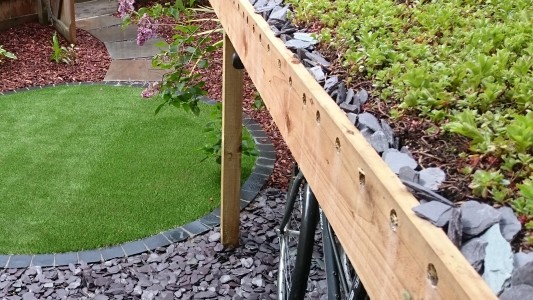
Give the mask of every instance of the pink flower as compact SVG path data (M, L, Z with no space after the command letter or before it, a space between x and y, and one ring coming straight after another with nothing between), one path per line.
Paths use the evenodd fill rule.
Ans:
M119 4L118 8L119 16L122 18L124 18L124 16L129 15L134 11L134 7L133 5L135 0L119 0Z
M137 44L140 46L144 45L145 42L149 39L157 36L156 32L157 24L145 13L141 18L138 23L137 38Z

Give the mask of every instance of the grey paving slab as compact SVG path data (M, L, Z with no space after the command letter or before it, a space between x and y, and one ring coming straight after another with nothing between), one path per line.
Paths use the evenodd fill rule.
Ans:
M198 221L194 221L183 226L183 228L189 232L193 235L195 235L206 232L208 229L205 225Z
M104 15L106 16L101 16L80 20L76 20L76 27L85 30L89 31L91 30L104 28L112 26L116 26L120 24L122 22L120 18L110 15Z
M171 241L174 242L179 242L183 241L189 237L189 233L187 233L184 229L180 228L176 228L176 229L169 230L162 233L164 235Z
M131 25L125 28L118 25L109 27L93 29L88 32L98 39L103 42L108 42L125 41L129 40L131 41L136 40L137 34L137 26Z
M79 259L81 261L83 261L87 263L100 262L102 261L102 256L100 250L89 250L87 251L83 251L78 253Z
M141 59L129 60L131 59L124 60L112 60L111 64L105 76L104 81L135 81L146 82L161 81L163 74L167 71L163 70L153 69L151 66L151 59Z
M118 0L94 0L92 1L88 1L75 4L75 14L76 20L80 20L89 18L97 16L110 15L117 12L118 4Z
M115 258L122 258L126 256L121 246L119 245L120 246L115 246L101 249L102 257L105 260L107 260Z
M159 247L164 247L170 245L171 242L163 235L162 234L158 234L153 236L152 236L142 240L144 243L148 248L148 249L153 250Z
M203 217L199 220L200 222L208 227L212 228L219 225L220 223L220 217L212 213L209 214Z
M56 266L62 266L67 265L71 263L75 263L74 264L78 263L78 256L76 252L70 252L68 253L60 253L55 255L55 262Z
M254 199L258 192L257 190L252 190L254 191L249 190L241 189L240 195L240 199L247 201L251 201Z
M262 186L266 183L266 179L268 178L268 175L260 174L255 172L250 175L246 181L242 186L242 190L257 191L261 190Z
M143 46L138 46L135 41L108 42L104 43L110 55L113 60L118 59L146 58L152 57L160 52L159 48L158 48L153 45L164 40L160 39L151 39L146 42Z
M130 256L142 253L143 252L147 251L147 249L143 242L141 241L132 241L134 242L130 242L123 244L122 243L122 247L127 256Z
M9 255L0 255L0 268L4 268L6 265L10 257Z
M32 261L32 265L35 266L47 267L54 266L55 258L56 257L52 254L45 254L41 255L35 255Z
M32 256L30 255L12 255L8 262L6 267L9 268L24 268L29 267L31 262Z
M257 173L263 175L270 176L271 172L272 173L274 166L272 165L268 166L260 165L256 165L253 171L255 173Z

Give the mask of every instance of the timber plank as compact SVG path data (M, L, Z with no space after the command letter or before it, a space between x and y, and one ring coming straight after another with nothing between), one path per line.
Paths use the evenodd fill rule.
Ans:
M239 245L240 209L240 193L241 187L240 183L241 167L242 118L243 84L243 72L234 68L232 64L232 56L235 50L229 38L224 34L223 75L223 102L221 160L221 227L221 242L225 247L234 248Z
M248 0L210 0L212 5L234 46L284 138L303 171L352 262L358 271L372 299L420 299L496 299L494 295L481 278L470 266L460 252L447 238L443 231L415 216L411 209L418 203L383 161L321 87L279 39L275 38L268 25L254 10ZM428 278L428 269L435 267L439 280L435 286ZM391 225L391 214L398 223Z

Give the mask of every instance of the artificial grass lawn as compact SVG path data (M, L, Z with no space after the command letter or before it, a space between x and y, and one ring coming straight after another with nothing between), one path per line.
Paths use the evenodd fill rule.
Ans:
M219 204L220 184L220 167L212 158L201 162L205 155L197 150L206 143L203 131L213 106L202 104L200 117L174 109L163 109L159 114L153 115L159 101L141 100L139 88L98 85L53 87L7 95L0 98L0 253L28 254L73 251L107 246L137 239L190 222L207 213ZM243 179L249 175L255 161L254 157L243 157Z

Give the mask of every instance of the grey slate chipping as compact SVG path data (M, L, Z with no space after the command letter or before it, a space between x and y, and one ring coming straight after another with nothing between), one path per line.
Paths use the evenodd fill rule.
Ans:
M367 112L363 112L365 113L358 114L358 129L367 128L373 131L374 132L378 131L382 129L380 123L377 118L373 115Z
M533 300L533 286L527 285L520 285L516 286L513 286L507 289L499 296L499 300Z
M530 262L518 268L513 271L511 281L511 285L514 286L524 284L529 285L533 287L533 262Z
M522 252L518 252L514 254L514 267L515 269L520 267L530 262L533 262L533 252L527 252L529 253Z
M418 163L408 154L401 152L399 152L395 149L391 148L383 152L382 157L392 171L398 175L400 168L405 167L409 167L415 170L418 166Z
M426 203L418 205L412 209L416 215L429 221L436 226L441 227L447 224L451 215L451 211L452 207L437 201L431 201Z
M501 234L499 223L496 223L485 232L480 238L487 242L486 253L484 265L484 272L482 276L485 281L495 294L499 294L507 284L511 276L513 269L513 253L510 244L505 240Z
M497 210L501 213L500 226L503 236L507 241L511 242L518 233L522 228L522 226L520 222L510 207L502 207Z
M419 172L420 184L432 190L437 191L442 183L446 179L446 175L444 171L440 168L436 167L431 167L422 170Z
M486 204L475 201L467 201L461 205L462 214L463 232L466 237L473 237L479 235L493 225L499 222L500 220L501 213L492 207Z
M462 245L460 249L461 252L467 260L478 273L481 273L486 253L487 242L483 239L479 238L474 238L469 240Z

